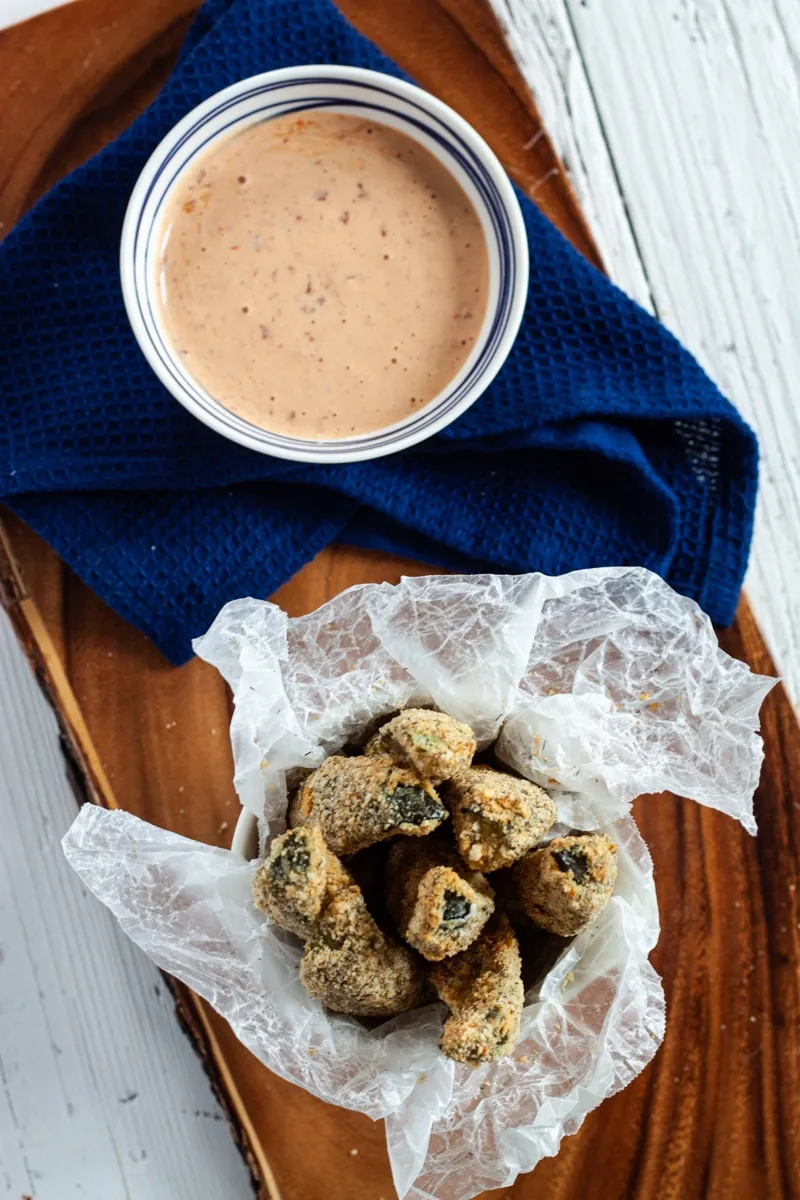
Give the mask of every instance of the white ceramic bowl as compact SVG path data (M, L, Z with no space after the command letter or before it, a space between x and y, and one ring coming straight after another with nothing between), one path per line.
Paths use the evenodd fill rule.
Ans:
M384 74L356 68L316 65L283 69L245 79L210 97L179 122L152 153L131 195L122 231L120 265L123 296L133 331L149 363L167 389L196 417L227 438L258 451L287 459L320 463L351 462L385 455L412 446L440 430L465 411L489 385L509 353L522 318L528 285L528 248L523 220L513 188L495 155L470 125L444 104L421 89ZM191 376L176 353L157 312L157 265L165 205L185 168L213 142L267 118L318 107L362 116L395 128L419 142L450 171L470 199L481 221L489 256L489 296L486 315L474 348L459 372L425 408L388 427L365 435L319 441L292 437L263 430L226 409Z
M237 820L231 842L231 851L250 861L257 857L259 848L258 823L256 816L247 808L242 807Z

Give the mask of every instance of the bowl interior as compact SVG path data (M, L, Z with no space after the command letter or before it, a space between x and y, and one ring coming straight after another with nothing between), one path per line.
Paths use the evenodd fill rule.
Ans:
M428 437L460 414L484 389L499 368L519 326L527 278L527 256L524 252L524 229L514 193L492 153L468 125L419 89L373 72L351 72L357 78L343 77L336 68L308 68L274 73L241 82L205 102L180 122L154 152L131 198L122 238L121 265L124 298L133 329L150 364L170 391L198 418L228 437L257 450L287 458L321 462L345 461L388 453ZM486 315L472 352L448 385L422 409L390 427L366 434L322 442L265 431L228 410L204 389L185 368L161 322L157 302L158 264L165 234L164 218L171 196L187 166L218 138L228 137L255 123L312 108L324 108L381 122L418 141L449 170L469 198L481 222L489 258L489 290Z

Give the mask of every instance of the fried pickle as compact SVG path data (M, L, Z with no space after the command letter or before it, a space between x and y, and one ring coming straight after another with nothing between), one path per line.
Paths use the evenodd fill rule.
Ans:
M423 841L402 839L392 846L387 863L387 905L403 938L429 961L438 961L462 951L475 940L494 910L494 893L482 874L466 867L452 850L435 837Z
M447 816L447 811L432 786L410 769L398 767L384 758L331 756L302 784L290 811L290 821L294 826L311 822L319 825L326 843L332 852L338 855L347 855L396 835L423 836L433 831Z
M385 935L370 916L360 890L355 885L338 893L324 910L306 945L300 968L300 979L310 995L322 1000L331 1010L363 1016L389 1016L413 1008L421 999L424 981L421 964L414 954Z
M526 914L544 929L564 937L576 935L589 925L607 905L611 897L617 876L616 844L603 834L576 834L554 839L545 846L527 855L515 865L511 876Z
M505 914L496 914L474 943L465 951L434 966L429 975L439 998L451 1009L444 1025L440 1046L445 1055L457 1061L477 1065L494 1061L510 1053L518 1039L524 998L519 944Z
M555 804L545 791L533 783L487 766L475 766L460 771L442 787L442 797L450 812L459 852L466 863L475 869L490 872L510 865L534 847L555 822L557 813Z
M353 880L337 858L327 849L318 826L309 825L288 831L273 841L268 856L255 872L253 883L253 897L255 905L270 916L276 924L304 939L309 937L321 912L337 892L353 884Z
M459 770L468 767L476 750L476 740L470 727L445 713L423 709L407 709L398 714L378 730L368 742L363 752L368 756L389 757L399 765L413 768L424 778L436 783L448 779Z

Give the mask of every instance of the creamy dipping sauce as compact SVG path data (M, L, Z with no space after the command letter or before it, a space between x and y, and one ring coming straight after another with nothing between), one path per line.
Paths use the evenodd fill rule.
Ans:
M257 124L213 147L180 178L167 207L158 271L162 320L188 372L222 405L260 428L307 439L339 438L372 432L419 411L450 382L471 352L484 319L488 294L488 255L478 216L465 193L445 168L414 140L377 122L318 109Z

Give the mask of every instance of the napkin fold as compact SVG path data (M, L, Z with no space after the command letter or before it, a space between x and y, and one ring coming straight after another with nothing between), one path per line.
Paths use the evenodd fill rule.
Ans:
M319 62L350 64L401 75L399 69L354 29L328 0L207 0L187 38L173 75L155 102L121 137L53 188L0 245L0 497L46 539L99 595L179 663L191 654L190 639L205 630L223 603L240 595L267 596L332 540L386 550L464 571L560 573L592 565L643 565L655 570L723 625L732 619L748 556L757 483L757 447L753 433L678 341L582 258L526 197L520 197L531 253L530 289L522 328L507 362L485 395L450 427L409 452L370 462L332 466L297 464L269 458L228 442L191 417L162 387L138 349L124 311L118 275L119 237L129 194L149 154L177 120L209 95L243 77L283 66Z

